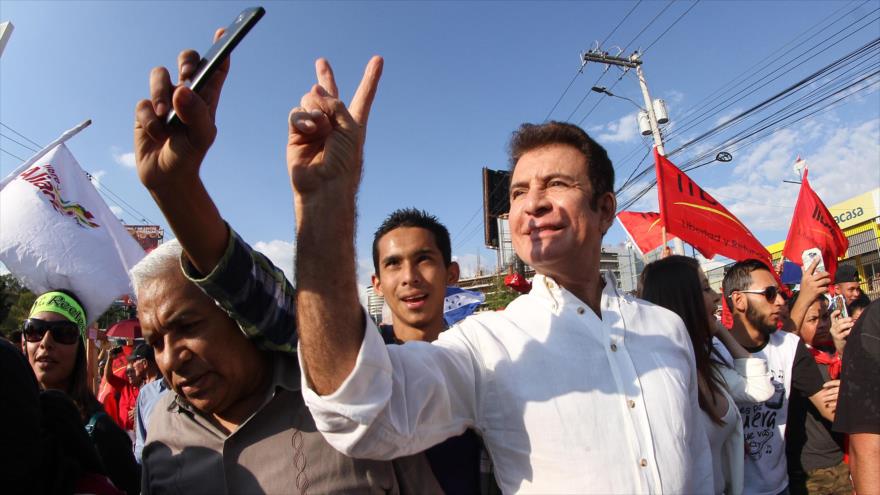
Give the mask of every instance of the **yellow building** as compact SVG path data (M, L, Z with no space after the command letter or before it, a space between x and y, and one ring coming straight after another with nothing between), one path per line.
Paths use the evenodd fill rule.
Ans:
M860 274L862 290L870 295L872 300L880 296L880 240L880 187L869 191L829 207L829 210L848 239L849 247L844 257L840 258L839 265L846 264L855 266ZM766 246L773 257L773 261L777 262L782 256L785 240Z

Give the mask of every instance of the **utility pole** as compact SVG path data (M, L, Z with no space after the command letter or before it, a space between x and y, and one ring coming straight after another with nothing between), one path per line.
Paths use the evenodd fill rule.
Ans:
M629 58L614 56L598 50L591 50L580 55L584 65L588 62L593 62L624 67L628 69L635 69L644 101L645 106L642 110L646 112L655 147L660 155L665 156L665 150L657 117L642 68L642 61L638 52L634 52ZM680 239L676 238L675 251L679 254L684 254L684 249ZM667 244L666 227L662 226L662 240L664 248Z

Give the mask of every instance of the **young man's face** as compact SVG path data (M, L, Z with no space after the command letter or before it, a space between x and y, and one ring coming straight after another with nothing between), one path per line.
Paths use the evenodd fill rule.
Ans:
M441 252L432 233L426 229L418 227L399 227L383 235L377 244L379 264L379 273L371 277L375 291L383 296L393 314L395 333L406 327L424 332L435 337L445 326L443 319L443 309L446 286L457 283L459 272L456 262L446 266Z
M846 304L850 304L857 299L861 295L861 290L858 282L846 282L837 284L837 288L840 294L844 296Z
M597 269L602 236L613 220L615 207L613 195L602 195L595 210L591 205L593 193L587 170L586 157L574 147L566 144L553 144L525 152L518 161L511 178L509 221L514 249L521 259L540 273L552 276L571 276L571 274Z
M739 292L735 303L738 311L743 311L749 323L763 334L768 335L776 331L782 308L784 302L781 296L777 293L773 300L768 300L764 294ZM747 290L763 290L770 286L777 287L775 279L767 270L756 270L751 273L751 283Z

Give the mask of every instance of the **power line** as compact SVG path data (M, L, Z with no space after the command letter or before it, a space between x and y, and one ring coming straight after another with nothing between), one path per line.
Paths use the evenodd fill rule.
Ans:
M850 7L855 1L845 5L828 15L821 21L811 26L774 51L757 62L748 69L701 100L685 112L678 125L665 137L669 139L693 126L693 122L698 120L701 122L706 119L700 118L709 113L718 113L718 111L705 111L694 117L693 115L710 105L722 95L731 91L752 77L758 75L760 71L783 56L789 55L791 50L787 50L788 46L797 43L799 39L816 37L811 32L818 26L822 26L820 30L826 30L854 12L868 2L865 0L855 7L841 14L839 13ZM832 38L856 23L854 21L814 47ZM805 51L793 59L803 58L810 55L809 60L813 60L809 51ZM640 179L651 167L641 172L635 179ZM746 87L738 92L737 95L752 88ZM642 147L635 147L631 154L638 152ZM781 54L770 61L771 56L777 53ZM724 102L729 103L730 98ZM757 83L751 83L752 87ZM762 65L763 60L767 62ZM742 96L738 101L746 96ZM627 188L622 186L622 190Z
M630 41L625 47L621 49L620 53L624 52L669 8L673 4L675 0L671 0L668 4L655 15ZM591 93L591 91L586 91L584 95L569 115L566 120L571 122L572 118ZM579 121L578 125L580 125L595 109L602 100L600 99L583 118ZM593 85L593 86L597 86L609 69L607 67ZM609 89L613 89L617 82L615 82Z
M714 110L735 104L756 91L768 85L772 82L786 75L790 71L808 62L814 60L815 56L824 52L873 23L877 19L869 20L866 24L828 45L818 52L813 51L818 47L859 22L855 21L830 36L808 48L760 79L761 84L754 83L743 88L728 98L717 103L711 108L685 125L677 128L670 133L670 138L686 131L719 112ZM797 61L801 59L799 63L791 67L788 66ZM775 74L775 77L769 78L767 77ZM872 13L876 12L880 9L875 9Z
M0 152L3 152L12 157L15 158L20 161L23 162L26 160L2 148L0 148Z
M702 141L726 128L737 124L745 119L748 114L768 110L770 106L780 102L792 94L803 89L818 78L842 69L848 65L851 67L824 84L818 89L778 111L772 116L750 125L750 127L729 138L721 144L706 151L682 165L683 167L704 160L713 155L716 151L726 149L755 135L759 138L774 132L773 126L779 124L784 120L815 106L820 104L833 94L839 94L835 90L841 85L836 81L859 66L871 60L864 55L876 51L880 43L880 39L876 39L818 70L809 76L728 121L723 123L689 142L669 154L669 156L679 152L686 147ZM774 116L779 112L789 110L796 105L807 101L811 102L802 108L788 114L782 119L778 119L770 125L759 128L761 124ZM634 177L634 181L650 173L650 167L647 167ZM870 75L850 84L849 89L871 77ZM635 194L632 200L636 200L643 196L646 190ZM842 81L845 85L851 81ZM818 100L816 96L824 96ZM862 87L859 91L866 89Z
M41 146L37 143L31 140L11 127L1 122L0 121L0 126L7 128L9 130L18 136L24 139L33 145L40 147Z
M574 83L578 76L582 73L583 65L576 72L567 86L545 117L543 120L545 122L549 119L553 112L558 106L571 87Z
M692 145L717 133L726 128L731 126L740 121L749 115L767 107L767 106L809 83L813 81L839 64L845 61L850 60L880 46L880 38L877 38L841 58L836 60L786 88L767 99L742 112L738 115L691 140L687 142L667 155L670 156L676 154L685 148Z
M577 78L583 71L584 63L580 67L576 72L569 83L555 103L543 120L545 122L549 119L553 112L558 106L572 86ZM603 45L617 30L640 4L643 0L638 0L635 4L602 41L599 45Z
M641 52L642 56L651 47L655 44L666 34L700 2L697 0L674 21L656 38L649 45L646 49ZM622 51L626 51L629 46L673 4L673 0L650 21ZM578 125L580 126L593 112L604 99L599 99L583 117L579 120ZM627 68L608 89L610 92L616 85L627 73ZM580 103L571 114L573 115L580 106ZM581 102L586 99L586 94ZM598 79L594 86L598 84Z
M701 1L697 0L686 10L672 23L651 43L645 49L640 52L642 56L667 33L684 17Z
M746 147L777 131L791 126L812 116L839 106L848 98L857 93L880 85L880 79L850 93L844 94L838 98L817 108L812 111L782 125L775 128L771 127L783 119L780 119L744 137L739 140L725 143L709 152L691 160L691 162L700 160L720 149L737 144L753 136L755 137L731 150L735 151ZM626 210L636 203L656 185L656 178L619 207L618 211ZM840 89L835 93L844 93L855 85L879 74L879 70L846 87ZM714 162L711 161L689 167L685 164L679 167L682 171L688 172L707 165ZM800 112L823 103L821 100L796 111ZM646 174L649 169L639 175Z
M106 186L95 180L91 173L84 171L87 177L106 200L108 200L113 203L134 219L138 221L150 224L155 224L146 218L146 215L143 214ZM0 122L0 126L9 130L26 141L41 149L43 146L25 136L6 124ZM38 152L40 149L35 149L25 145L7 136L0 133L1 136L34 152ZM25 160L11 153L4 149L0 148L0 150L17 159L23 162Z
M40 150L36 149L35 149L28 145L22 143L0 132L0 137L1 137L10 141L24 148L33 152L36 152Z
M681 118L683 122L693 114L706 107L709 103L704 104L704 102L710 102L718 95L723 94L730 85L735 86L743 81L747 80L750 76L756 74L758 70L763 69L783 56L790 54L787 49L790 45L794 45L799 39L808 35L815 28L827 22L827 25L822 29L826 29L835 24L844 17L850 14L870 0L865 0L860 5L836 18L833 17L838 13L854 3L855 1L843 6L830 14L800 33L790 40L736 76L728 82L699 101L684 112ZM762 65L762 62L766 61L773 55L778 53L782 54Z

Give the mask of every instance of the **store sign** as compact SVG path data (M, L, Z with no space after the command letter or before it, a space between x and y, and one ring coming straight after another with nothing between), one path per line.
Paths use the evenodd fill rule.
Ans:
M842 229L845 229L880 216L880 188L878 188L832 206L829 209L835 220Z

